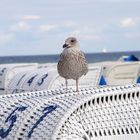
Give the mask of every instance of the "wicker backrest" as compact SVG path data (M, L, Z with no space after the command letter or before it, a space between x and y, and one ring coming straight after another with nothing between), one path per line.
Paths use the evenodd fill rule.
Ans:
M140 95L140 89L139 87L137 88L127 89L117 90L119 89L113 91L108 89L104 89L105 92L100 94L92 95L87 98L83 101L81 99L73 111L71 109L71 113L67 114L61 120L64 124L60 123L59 128L58 130L58 127L55 133L54 131L54 137L51 139L58 139L56 138L63 139L86 139L84 140L105 139L105 140L112 139L118 140L123 139L127 139L131 140L134 139L138 140L140 137L140 127L139 122L140 116L139 109L140 101L139 103ZM70 116L68 117L66 119L66 116Z
M0 65L0 94L5 94L5 89L7 89L7 87L9 84L12 78L19 73L24 71L33 70L37 68L37 63L33 63L29 64L24 63L22 64L4 64Z
M140 67L140 63L136 63L136 62L131 63L127 62L128 63L124 63L117 65L113 66L107 73L106 76L106 80L109 86L110 85L119 85L132 84L136 83L136 82L138 75Z
M7 87L6 92L6 94L15 93L25 92L30 91L43 90L43 89L47 90L48 89L50 84L54 79L55 75L58 75L55 70L51 70L51 69L46 68L44 69L38 69L31 71L25 71L18 74L12 79ZM42 87L43 83L45 83L44 86L43 85Z
M75 139L79 140L106 139L104 140L113 139L119 140L122 139L130 139L138 140L140 132L140 124L139 126L140 115L139 111L140 87L139 85L134 85L130 86L109 87L99 88L88 88L82 89L77 93L71 89L66 92L65 89L61 89L45 91L15 94L11 95L6 95L0 96L0 139L16 139L49 140L57 140L61 139L65 140L67 139L71 140Z
M6 92L6 94L15 93L25 92L30 91L36 91L52 89L56 89L65 87L65 82L64 78L60 77L56 70L47 68L41 68L43 69L38 69L31 71L26 71L18 74L12 79L7 87ZM102 72L102 68L100 67L95 66L93 67L89 67L89 71L86 76L81 77L79 81L79 85L81 88L85 87L89 87L98 86L101 76ZM69 87L76 89L75 88L75 84L76 84L74 80L69 80L68 83Z

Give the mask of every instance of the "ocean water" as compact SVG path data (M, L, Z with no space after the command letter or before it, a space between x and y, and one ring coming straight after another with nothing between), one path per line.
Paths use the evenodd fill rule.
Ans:
M59 55L34 55L32 56L10 56L0 57L0 64L13 63L53 63L58 62L59 58ZM118 60L121 56L128 55L132 55L132 54L136 56L136 57L140 59L140 51L133 51L131 52L120 52L104 53L95 53L85 54L88 61L88 63L92 63L104 61L113 61Z

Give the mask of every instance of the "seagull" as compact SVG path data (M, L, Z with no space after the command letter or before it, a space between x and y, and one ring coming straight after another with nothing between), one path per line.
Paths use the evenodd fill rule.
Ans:
M79 78L83 75L86 75L88 71L88 66L84 53L80 50L78 41L77 40L75 37L70 37L65 40L65 44L63 46L64 49L60 56L59 62L58 62L57 66L57 70L60 76L64 78L65 78L66 90L67 90L68 83L68 79L71 79L76 80L76 90L78 93L78 82Z

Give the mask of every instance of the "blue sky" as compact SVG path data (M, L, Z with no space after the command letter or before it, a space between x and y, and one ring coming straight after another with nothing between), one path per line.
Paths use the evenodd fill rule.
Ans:
M96 52L109 51L107 52L122 51L133 51L140 50L140 0L0 0L0 56L11 55L25 55L48 54L59 54L62 50L62 46L66 38L70 36L75 36L78 38L80 46L82 51L91 53Z

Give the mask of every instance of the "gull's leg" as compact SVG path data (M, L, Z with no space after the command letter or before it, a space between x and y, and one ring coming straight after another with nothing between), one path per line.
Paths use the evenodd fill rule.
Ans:
M78 79L76 79L76 90L78 93Z
M66 88L66 92L68 88L68 82L66 78L65 80Z

